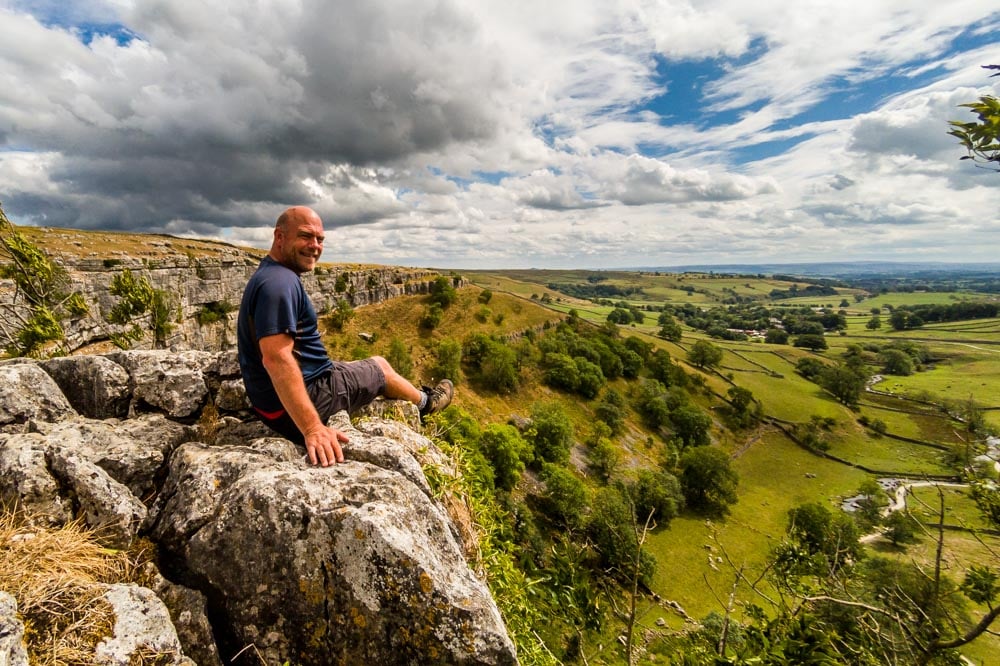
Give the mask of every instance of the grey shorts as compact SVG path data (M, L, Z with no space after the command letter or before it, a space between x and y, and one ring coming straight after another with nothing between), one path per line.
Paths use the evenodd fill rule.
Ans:
M350 413L370 403L385 392L386 382L382 369L374 359L370 359L348 362L334 361L332 370L316 378L307 384L307 391L324 424L334 413L345 410Z
M345 410L350 413L368 404L384 393L386 382L384 374L377 362L372 359L346 362L334 361L332 370L321 375L307 384L307 391L321 419L324 423L335 413ZM279 416L269 418L258 412L260 419L273 430L299 445L304 445L304 438L286 411L282 410Z

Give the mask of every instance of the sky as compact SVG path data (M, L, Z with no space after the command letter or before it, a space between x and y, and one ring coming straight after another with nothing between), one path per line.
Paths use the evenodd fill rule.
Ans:
M321 215L328 235L323 260L448 268L601 268L835 261L1000 261L1000 173L976 167L948 131L948 120L976 120L961 104L1000 93L1000 79L982 66L1000 63L1000 3L984 0L443 0L0 0L0 203L15 224L164 233L268 248L276 218L288 205L310 205Z

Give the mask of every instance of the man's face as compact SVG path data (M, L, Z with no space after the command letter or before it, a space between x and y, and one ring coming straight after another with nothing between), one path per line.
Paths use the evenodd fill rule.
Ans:
M324 233L322 223L318 216L296 217L288 221L285 228L276 230L276 236L279 262L288 268L300 274L313 270L323 250Z

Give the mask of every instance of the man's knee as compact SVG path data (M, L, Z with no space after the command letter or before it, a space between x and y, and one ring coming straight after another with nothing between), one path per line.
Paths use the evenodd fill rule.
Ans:
M395 374L395 371L389 363L384 357L378 356L373 356L369 359L377 364L383 372L387 377L391 374Z

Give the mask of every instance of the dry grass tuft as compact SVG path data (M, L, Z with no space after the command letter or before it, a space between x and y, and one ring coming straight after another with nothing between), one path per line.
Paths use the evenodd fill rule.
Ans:
M23 514L2 509L0 513L0 589L14 595L25 626L25 636L30 663L39 666L93 663L94 647L112 632L115 616L109 603L102 598L104 590L101 584L130 581L137 575L136 554L102 547L91 533L77 522L58 528L33 527Z

